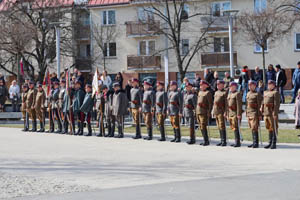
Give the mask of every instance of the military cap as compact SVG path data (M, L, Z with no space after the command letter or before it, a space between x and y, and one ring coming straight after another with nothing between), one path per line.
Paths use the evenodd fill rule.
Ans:
M90 84L86 84L86 87L92 88L92 85Z
M54 85L59 85L59 82L58 81L54 81Z
M136 82L139 83L139 80L136 78L132 78L132 82Z
M268 80L268 84L271 84L276 85L276 82L273 80Z
M28 86L29 85L25 84L21 87L26 88L28 88Z
M206 84L205 85L209 86L209 83L207 82L208 81L202 80L200 81L200 85Z
M217 80L217 84L225 84L225 81L223 80Z
M36 83L32 80L30 80L29 84L34 84Z
M170 81L170 86L176 85L177 87L177 82L175 81Z
M29 78L25 78L25 80L31 80Z
M188 86L192 86L193 88L193 84L189 82L188 82L184 85L187 87Z
M253 80L249 80L248 83L250 86L252 84L257 85L257 82Z
M157 86L162 85L160 86L164 86L164 82L162 81L157 81Z
M61 79L60 82L62 83L66 83L66 80L65 79Z
M103 90L109 88L105 85L102 85L101 89Z
M144 85L152 86L150 82L148 81L144 81Z
M77 79L75 82L75 84L79 84L82 85L82 82L81 81Z
M37 87L42 87L42 83L38 82L37 83Z
M116 83L113 83L113 88L118 87L120 87L120 84L118 82L114 82Z
M230 88L231 86L235 86L239 85L235 82L234 81L230 82L230 86L229 84Z

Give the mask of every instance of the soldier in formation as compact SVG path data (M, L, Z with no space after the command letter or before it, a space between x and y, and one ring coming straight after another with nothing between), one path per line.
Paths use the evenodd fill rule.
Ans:
M154 93L151 86L152 86L150 82L146 81L144 83L144 91L142 105L142 110L141 110L143 114L145 124L146 124L148 136L143 139L147 140L152 140L153 136L152 122L152 118L154 106Z
M39 83L37 84L38 90L36 96L35 105L35 109L36 115L40 122L40 130L36 131L39 132L44 132L45 130L45 109L44 104L45 106L46 95L44 91L41 83Z
M25 132L29 130L29 118L26 106L27 99L28 89L28 85L26 84L25 83L22 87L22 93L21 98L22 102L21 106L21 110L23 117L24 123L24 127L23 131L25 131Z
M157 84L157 88L155 106L155 110L157 122L161 136L162 137L158 140L161 141L166 141L165 127L164 126L165 121L167 114L167 109L168 99L167 94L164 90L164 82L160 81L158 81Z
M136 128L136 133L133 139L139 139L142 137L141 134L140 116L140 112L142 97L142 93L139 88L139 80L134 78L132 80L132 87L133 87L130 92L131 96L131 102L130 107L132 115Z

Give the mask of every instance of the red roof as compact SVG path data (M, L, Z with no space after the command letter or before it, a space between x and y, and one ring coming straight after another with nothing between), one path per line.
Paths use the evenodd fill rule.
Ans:
M91 6L104 6L115 5L126 4L130 3L130 0L89 0L89 1L88 5Z
M32 8L52 7L61 6L68 7L73 5L74 1L75 0L2 0L2 2L0 4L0 11L3 11L9 9L12 5L13 7L15 3L20 2L18 3L24 2L28 2L32 4Z

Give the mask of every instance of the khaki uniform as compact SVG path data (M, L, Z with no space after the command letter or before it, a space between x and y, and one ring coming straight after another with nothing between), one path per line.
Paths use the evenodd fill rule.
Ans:
M225 119L224 115L227 109L227 91L223 89L222 91L219 90L215 92L214 98L213 113L214 117L215 115L217 125L219 130L223 130L222 131L226 130L225 123Z
M134 139L138 139L141 138L140 121L140 115L139 108L141 107L142 101L141 103L142 98L142 94L139 88L137 86L136 88L132 88L130 91L131 99L130 107L133 119L136 126L136 137L135 135Z
M262 95L259 93L255 91L256 92L249 91L247 95L247 106L246 113L248 121L249 126L252 131L258 131L259 123L259 117L263 116L262 115L262 112L261 114L260 110L262 99Z
M197 119L201 130L207 130L208 121L208 117L210 116L212 109L212 104L213 100L212 95L210 92L211 91L205 90L207 91L199 91L198 95L196 112L197 116Z
M24 131L27 131L29 127L29 123L28 114L26 107L26 105L28 90L27 92L23 92L21 98L22 102L21 107L21 111L23 116L24 124Z
M167 110L167 103L168 101L166 91L165 93L163 89L162 91L157 91L156 94L155 108L157 119L158 126L163 127L164 125L165 118Z
M231 91L228 95L227 100L228 104L227 113L229 120L230 125L232 130L234 131L238 131L238 120L237 116L242 116L242 97L240 93L236 91L237 92L231 93Z
M44 90L40 91L42 92L38 91L37 93L35 103L35 110L37 117L38 118L40 122L44 122L45 115L44 106L46 98L46 96Z
M274 116L276 116L277 118L277 120L275 120L276 130L277 132L278 127L278 116L280 105L280 97L279 92L275 89L271 91L269 90L264 92L264 101L262 106L263 112L266 128L267 129L271 132L275 131L274 128Z
M36 96L37 94L37 89L33 88L34 89L29 89L28 93L27 91L26 107L27 112L28 112L31 119L31 120L36 121L36 112L34 107L35 107Z
M171 91L170 93L169 91L169 95L168 97L169 101L168 110L170 119L172 126L175 129L180 129L179 114L182 113L181 108L182 108L181 103L181 98L179 92L175 91Z
M143 97L142 110L145 123L148 129L152 128L152 109L154 106L154 94L152 90L153 89L148 89L150 90L145 91L143 95Z

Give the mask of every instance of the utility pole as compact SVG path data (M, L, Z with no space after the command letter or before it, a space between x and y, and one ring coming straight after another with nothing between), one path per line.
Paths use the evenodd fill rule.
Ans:
M166 34L165 35L165 50L164 59L165 75L165 89L166 91L168 86L169 80L169 73L168 66L169 62L168 47L168 38ZM165 31L169 30L168 29L168 24L169 23L165 22ZM164 10L165 16L167 16L167 10L166 6Z

